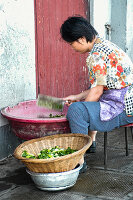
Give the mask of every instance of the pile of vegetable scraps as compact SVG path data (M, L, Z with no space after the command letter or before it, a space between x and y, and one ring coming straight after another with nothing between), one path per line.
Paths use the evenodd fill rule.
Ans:
M58 147L60 146L56 146L54 147L49 149L45 149L41 150L39 154L36 156L32 154L30 154L25 150L23 151L22 156L22 157L36 159L45 159L57 157L63 156L76 152L77 150L72 149L69 147L66 149Z

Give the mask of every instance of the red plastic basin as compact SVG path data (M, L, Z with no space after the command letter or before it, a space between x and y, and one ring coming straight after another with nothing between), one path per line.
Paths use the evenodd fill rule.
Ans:
M20 138L26 140L42 137L48 135L67 133L70 133L69 123L67 119L66 118L67 109L64 108L64 110L62 114L65 114L65 116L57 118L49 118L50 113L54 115L58 114L62 113L60 112L53 110L49 110L48 108L38 107L36 103L36 100L29 100L31 101L27 101L21 102L16 105L12 107L7 107L1 110L1 114L6 118L8 119L12 129L13 133Z

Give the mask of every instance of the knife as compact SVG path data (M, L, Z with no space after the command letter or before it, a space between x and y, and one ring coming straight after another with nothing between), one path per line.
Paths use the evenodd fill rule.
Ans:
M64 105L66 101L61 98L54 97L41 94L38 95L37 104L38 106L47 108L59 111L63 111Z

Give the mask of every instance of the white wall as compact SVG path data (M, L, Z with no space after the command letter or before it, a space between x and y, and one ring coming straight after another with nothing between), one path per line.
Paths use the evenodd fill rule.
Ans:
M0 0L0 109L7 106L11 106L16 104L21 101L32 99L36 99L36 90L35 59L35 47L34 24L34 0ZM0 127L6 124L8 120L4 120L2 116L0 116Z
M90 22L94 27L100 35L101 36L105 38L106 38L106 33L105 24L110 24L111 16L110 17L111 13L110 14L111 10L110 0L90 0Z
M129 56L133 62L133 1L131 0L90 0L90 20L91 24L95 27L99 34L105 38L107 38L106 36L106 32L105 25L106 23L110 24L111 28L110 35L109 39L116 44L125 51L126 51Z
M112 0L110 1L111 3L111 41L118 45L121 48L125 51L126 51L126 27L128 26L126 21L127 19L127 12L128 14L127 5L127 0Z
M131 0L127 0L127 24L126 39L126 52L127 52L129 56L132 60L133 62L133 1Z

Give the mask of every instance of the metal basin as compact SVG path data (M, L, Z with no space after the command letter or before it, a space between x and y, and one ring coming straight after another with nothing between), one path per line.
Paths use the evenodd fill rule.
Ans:
M30 174L31 177L37 188L42 189L40 190L53 191L57 191L66 189L72 187L76 182L79 174L79 170L81 169L83 165L79 165L74 169L69 171L57 173L37 173L29 171L28 169L26 170L28 174Z
M37 106L36 101L37 100L31 100L27 101L21 102L16 105L12 107L7 107L1 110L1 114L6 118L8 119L12 129L13 133L20 138L26 140L28 140L36 138L43 137L47 135L61 134L64 133L70 133L69 123L67 119L66 118L67 109L65 107L63 111L64 116L63 117L55 118L49 118L49 114L53 114L54 115L58 114L60 115L61 113L54 110L50 110L50 109Z

